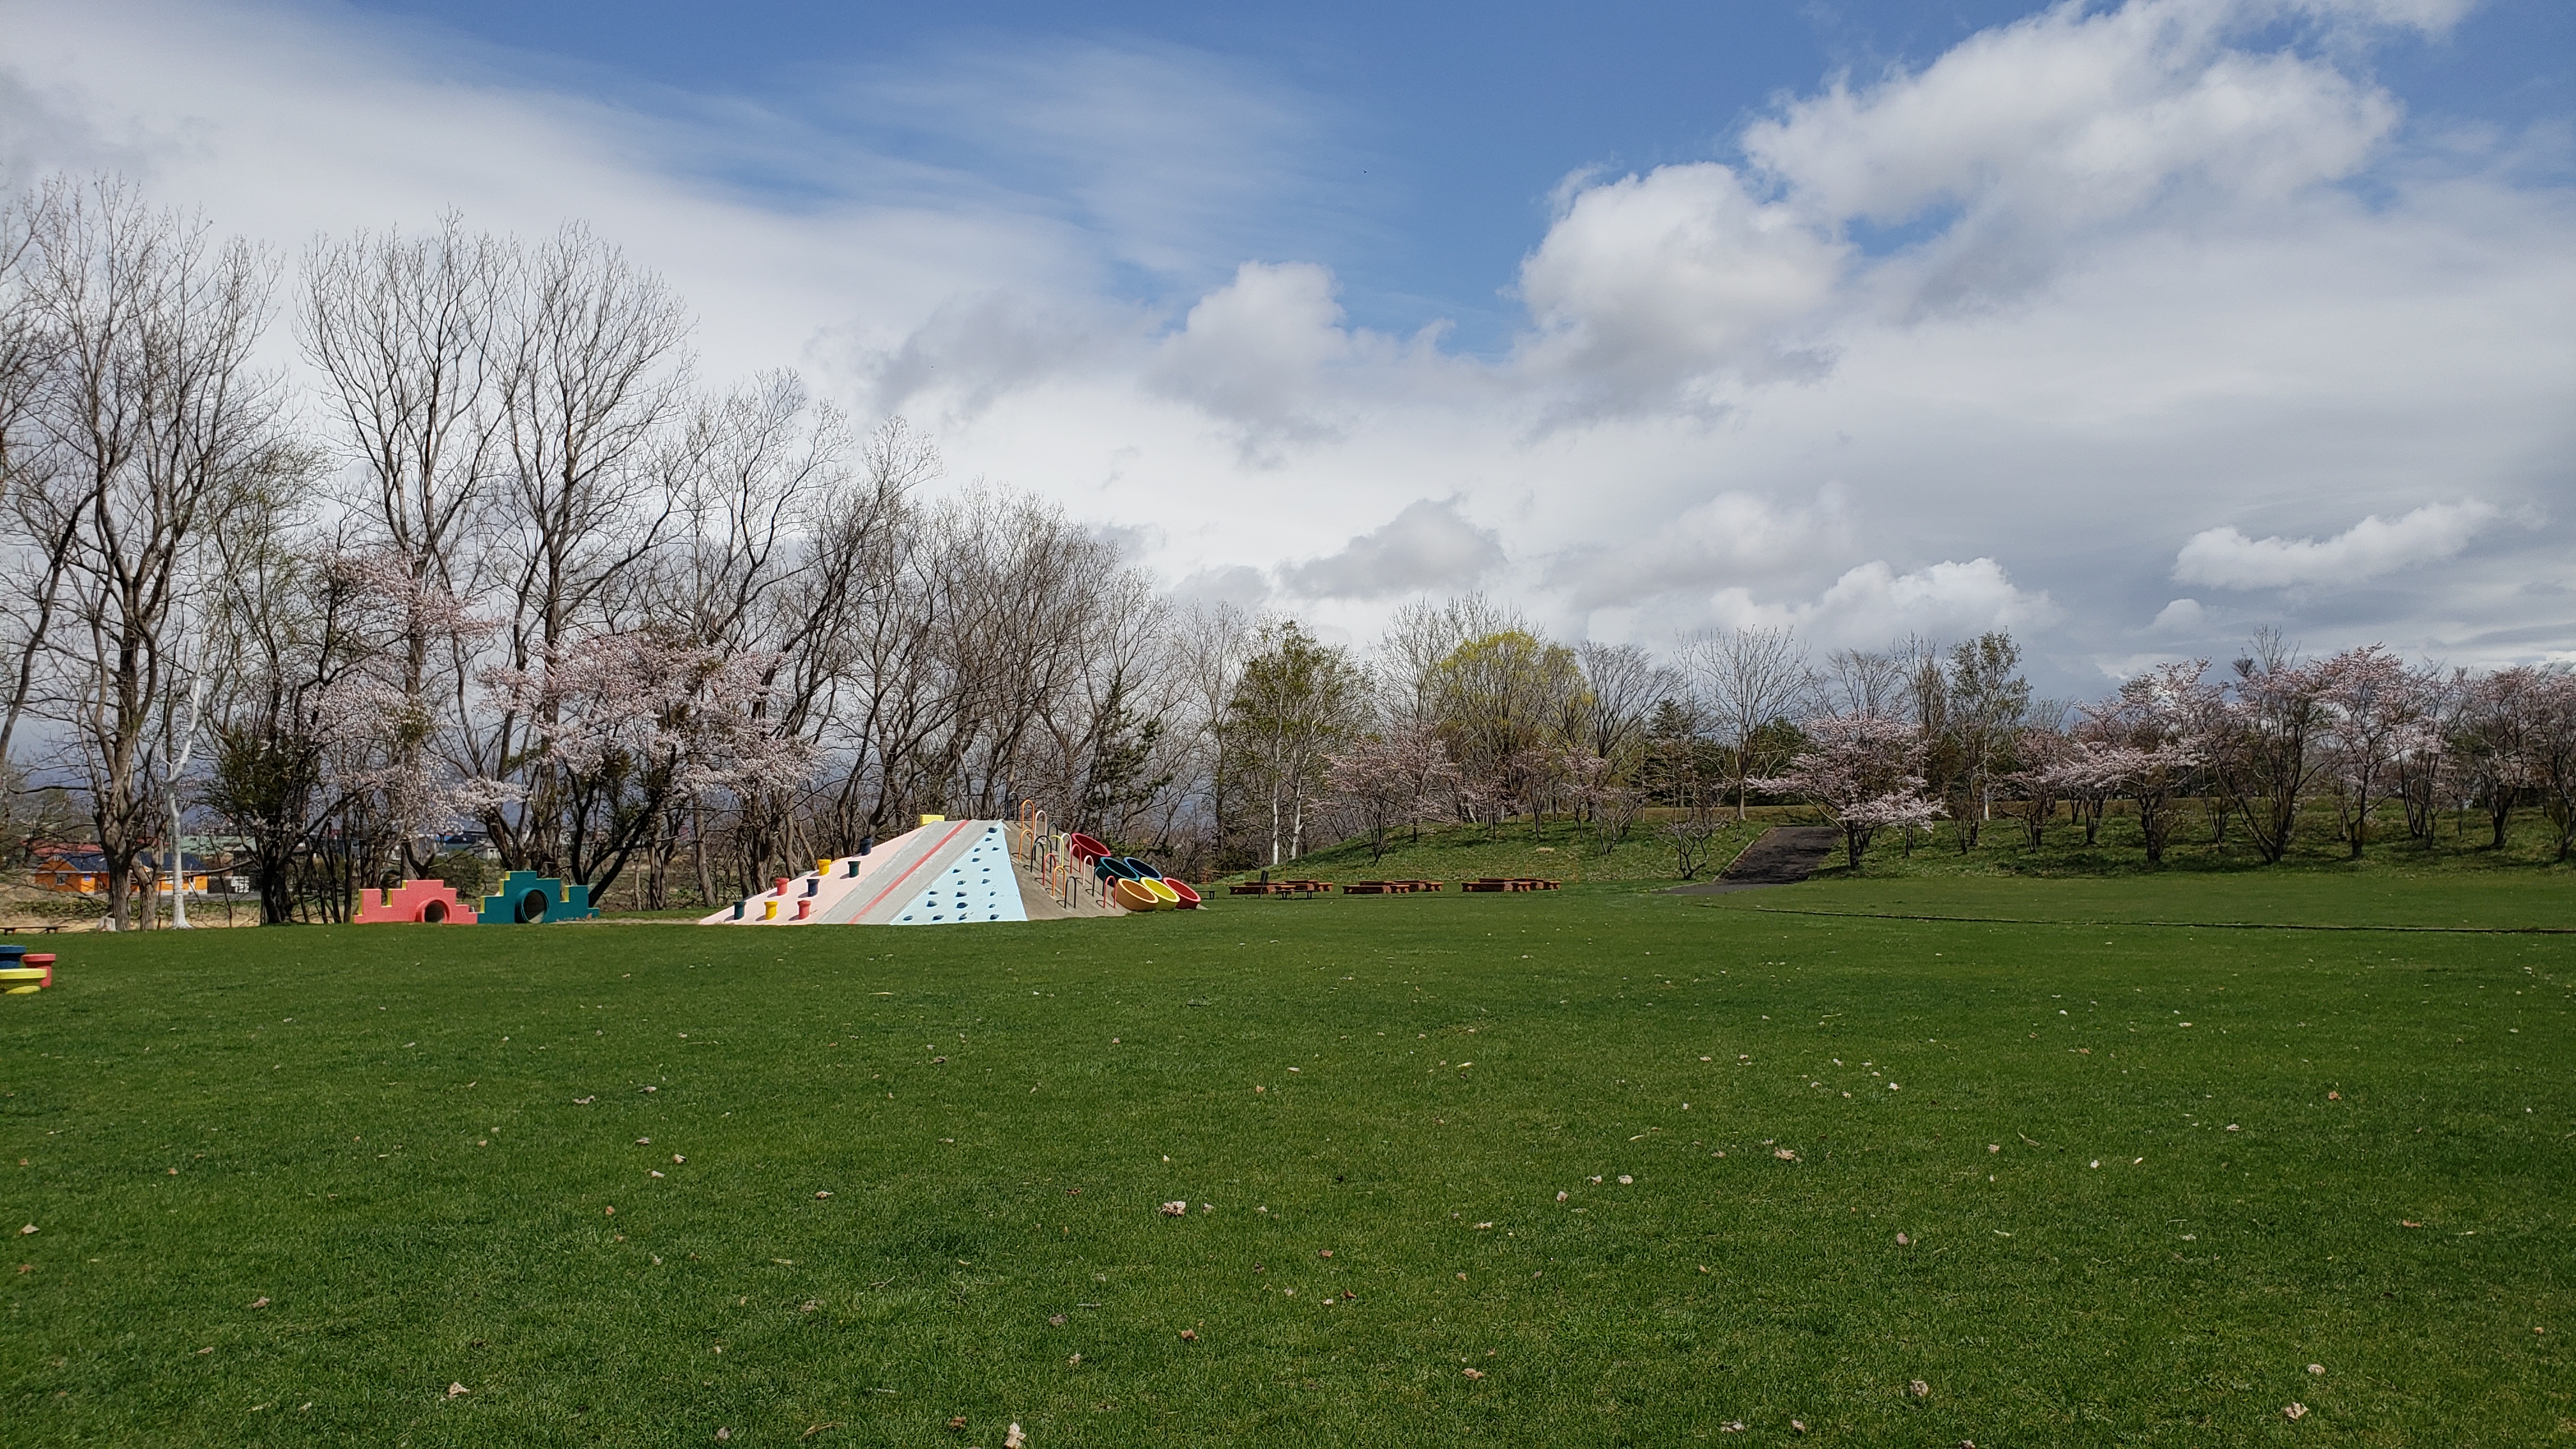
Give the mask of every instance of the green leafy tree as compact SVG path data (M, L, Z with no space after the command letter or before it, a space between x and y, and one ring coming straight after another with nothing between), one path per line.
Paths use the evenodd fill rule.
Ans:
M1268 864L1275 866L1303 854L1308 809L1325 789L1329 753L1359 726L1365 696L1363 675L1344 649L1319 643L1291 619L1260 630L1227 708L1223 730L1229 755L1251 795L1268 799Z

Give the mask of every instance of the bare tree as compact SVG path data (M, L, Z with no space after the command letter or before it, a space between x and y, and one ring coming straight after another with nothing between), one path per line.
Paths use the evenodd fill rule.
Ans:
M1679 681L1672 671L1656 665L1643 648L1586 641L1575 648L1590 703L1588 714L1589 738L1584 741L1592 754L1610 762L1615 774L1631 774L1645 743L1648 718L1656 702L1676 692Z
M487 236L469 235L453 212L428 237L359 233L346 241L320 241L307 253L298 333L304 354L322 375L341 453L359 483L348 502L403 576L409 608L398 626L388 722L396 802L427 800L431 744L444 708L457 704L464 667L441 626L474 564L476 512L490 468L501 414L494 387L498 322L512 262L509 248ZM426 868L432 853L421 841L447 821L413 819L397 804L389 828L406 875Z
M171 690L181 682L169 628L193 585L191 561L213 536L311 473L312 457L285 432L280 381L250 367L267 315L274 265L242 243L216 244L202 223L151 210L118 182L55 191L39 240L39 299L63 342L44 427L66 460L64 484L48 495L48 533L72 540L63 556L63 604L75 632L39 641L54 660L51 707L69 729L108 867L111 923L125 928L134 862L156 825L149 754Z
M1823 708L1834 713L1891 716L1901 713L1907 669L1905 660L1894 654L1848 649L1831 652L1817 682Z
M651 469L655 440L684 404L689 323L678 299L657 275L635 269L621 253L578 226L568 226L518 268L499 349L502 467L494 497L494 540L509 605L505 667L523 672L567 653L580 629L610 630L634 570L661 542L675 505ZM515 811L489 810L485 821L507 864L551 868L562 859L563 802L545 752L534 745L556 723L503 708L469 743L466 763L472 775L519 781L523 801ZM545 708L561 694L541 688L528 695Z
M1683 655L1733 753L1732 772L1738 822L1746 818L1746 781L1755 771L1756 734L1775 721L1797 714L1812 688L1805 653L1791 629L1783 627L1720 630L1698 634L1685 641Z
M1954 814L1962 853L1978 844L1982 823L1991 816L1995 780L2013 768L2012 750L2030 705L2030 686L2019 672L2020 648L2006 631L1990 631L1950 651L1945 708L1960 794Z

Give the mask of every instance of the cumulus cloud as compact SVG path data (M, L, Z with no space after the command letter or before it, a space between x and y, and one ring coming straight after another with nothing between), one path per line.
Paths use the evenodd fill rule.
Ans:
M2027 591L2015 585L2001 564L1982 556L1969 562L1945 561L1900 574L1885 561L1874 561L1849 569L1812 601L1787 605L1761 605L1741 587L1721 590L1714 601L1719 619L1730 626L1789 626L1821 646L1877 647L1917 633L1932 638L1957 638L1995 629L2027 631L2054 623L2062 612L2045 591Z
M1332 372L1367 348L1369 340L1348 330L1332 272L1317 264L1245 262L1230 283L1206 294L1190 309L1181 329L1164 341L1146 374L1147 386L1163 396L1185 401L1238 426L1249 443L1323 438L1334 434Z
M1867 86L1841 79L1746 128L1743 150L1786 192L1789 206L1823 227L1861 221L1896 227L1945 210L1950 215L1881 277L1900 306L1941 305L2010 295L2048 276L2076 235L2154 209L2170 217L2280 201L2311 185L2349 176L2395 127L2400 108L2385 91L2318 58L2283 49L2257 53L2232 46L2233 35L2275 7L2196 0L2136 0L2107 11L2069 2L1972 36L1918 71L1898 70ZM2313 6L2338 21L2381 7Z
M1280 583L1287 592L1311 599L1381 599L1428 590L1467 590L1506 561L1497 532L1466 520L1458 498L1440 500L1422 499L1408 506L1382 527L1355 537L1337 553L1279 569Z
M2148 632L2166 635L2184 635L2194 633L2202 628L2207 618L2207 610L2195 599L2186 597L2171 600L2148 625Z
M452 204L475 226L536 236L577 215L690 297L711 382L790 362L860 416L900 406L937 435L953 475L1036 489L1087 522L1154 522L1128 544L1187 596L1277 608L1365 639L1406 591L1482 586L1539 615L1664 646L1676 625L1794 622L1828 645L2016 626L2065 679L2149 645L2186 642L2169 574L2202 596L2204 635L2276 618L2315 646L2374 638L2480 663L2566 647L2561 600L2520 591L2576 555L2576 514L2543 515L2572 452L2576 203L2546 135L2416 137L2371 48L2406 26L2438 33L2465 0L2090 0L1982 31L1918 63L1789 92L1699 161L1572 178L1510 277L1461 270L1444 283L1479 300L1509 282L1528 311L1516 338L1485 355L1373 330L1342 307L1389 287L1335 138L1344 106L1179 48L975 40L850 71L800 70L760 96L690 95L486 50L358 8L275 0L0 0L0 177L109 164L290 258L316 232L429 221ZM2431 477L2533 526L2469 528L2492 591L2393 565L2369 589L2289 590L2242 616L2224 590L2356 577L2378 559L2453 556L2417 514L2334 538L2213 531L2169 551L2202 522L2267 518L2316 497L2417 498Z
M2471 539L2499 517L2499 510L2484 501L2472 499L2456 503L2426 505L2387 522L2372 514L2340 534L2327 538L2249 537L2231 525L2196 533L2179 551L2171 574L2175 581L2241 589L2354 584L2415 565L2454 558Z
M1699 162L1570 188L1561 197L1558 217L1520 272L1519 289L1536 329L1522 342L1520 360L1534 375L1577 381L1582 391L1623 408L1670 407L1674 388L1717 369L1760 377L1814 372L1821 356L1790 341L1783 329L1829 299L1842 268L1845 248L1783 206L1757 201L1735 169Z
M1843 490L1829 485L1812 504L1784 508L1759 495L1730 490L1692 506L1636 538L1569 546L1550 560L1543 577L1550 587L1564 591L1574 608L1585 610L1632 604L1664 594L1706 592L1748 578L1771 578L1804 570L1818 557L1830 557L1848 542Z
M1272 598L1273 590L1267 575L1262 570L1246 565L1228 565L1195 570L1177 579L1170 592L1182 604L1227 605L1249 614L1256 612Z

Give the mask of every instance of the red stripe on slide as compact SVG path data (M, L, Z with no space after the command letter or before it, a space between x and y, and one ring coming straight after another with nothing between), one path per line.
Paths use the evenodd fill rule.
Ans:
M956 835L975 822L967 821L956 824L951 831L925 852L909 867L886 886L853 916L852 923L869 913L909 877L938 854Z

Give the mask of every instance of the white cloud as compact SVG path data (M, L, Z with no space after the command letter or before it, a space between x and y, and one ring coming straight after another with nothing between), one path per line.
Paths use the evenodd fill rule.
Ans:
M1467 591L1506 562L1497 533L1466 520L1455 497L1443 500L1418 499L1377 530L1352 538L1344 548L1329 556L1280 568L1281 588L1305 599L1381 599L1431 590Z
M2533 526L2466 528L2452 554L2475 568L2375 572L2368 590L2291 590L2263 605L2313 646L2375 638L2470 663L2566 648L2558 602L2518 591L2576 556L2576 514L2535 511L2567 492L2576 395L2576 194L2545 138L2414 135L2400 98L2372 75L2377 27L2446 25L2456 0L2100 0L1985 31L1910 71L1825 82L1775 103L1716 160L1576 178L1524 243L1522 334L1487 357L1354 324L1328 260L1361 296L1371 251L1331 185L1341 113L1240 66L1153 45L1069 46L1055 76L1021 46L905 57L824 77L825 95L626 96L350 9L254 0L0 0L0 182L108 163L291 258L315 232L428 221L452 204L475 226L539 235L579 215L690 297L711 382L791 363L862 415L898 407L937 436L953 477L1035 488L1093 524L1153 524L1132 546L1189 595L1277 607L1365 639L1387 613L1382 579L1472 580L1562 627L1619 630L1659 648L1677 627L1752 620L1800 623L1822 645L2015 626L2065 679L2140 646L2136 624L2170 605L2175 541L2209 521L2285 518L2319 498L2421 499L2431 479ZM2185 550L2225 577L2359 577L2371 541L2211 533ZM2216 588L2193 577L2220 629L2238 617ZM1455 289L1480 298L1512 277L1462 274ZM2394 555L2432 547L2406 515ZM1407 498L1423 511L1351 538Z
M2061 612L2045 592L2019 589L1995 560L1981 557L1968 562L1946 561L1900 574L1883 560L1852 567L1812 601L1789 605L1761 605L1741 588L1720 591L1715 601L1719 621L1734 626L1791 626L1819 647L1880 647L1916 633L1937 639L1954 639L1994 629L2028 632L2055 622Z
M1318 408L1330 385L1329 370L1350 360L1357 345L1347 329L1331 272L1315 263L1272 264L1245 262L1231 283L1207 294L1190 309L1181 329L1165 341L1146 375L1148 386L1165 396L1188 401L1258 437L1314 438L1332 432L1332 424Z
M2472 498L2459 503L2426 505L2388 522L2372 514L2339 535L2324 539L2279 537L2250 538L2232 525L2213 528L2194 535L2179 551L2171 575L2176 581L2242 589L2355 584L2415 565L2452 558L2500 514L2494 506Z
M1727 491L1688 508L1639 537L1575 544L1551 558L1544 577L1549 587L1564 591L1574 607L1587 611L1681 593L1707 594L1721 585L1751 578L1773 578L1796 572L1802 561L1837 553L1848 541L1844 490L1829 484L1812 503L1785 508L1751 492Z
M2169 602L2148 625L2148 632L2167 635L2187 635L2199 630L2206 622L2207 610L2194 598L2178 598Z
M1570 188L1546 237L1521 267L1519 289L1535 327L1521 345L1521 363L1539 377L1567 381L1610 411L1659 410L1674 403L1673 388L1718 368L1759 377L1815 371L1816 354L1796 349L1782 330L1828 302L1842 267L1844 248L1807 225L1786 207L1756 201L1733 169L1712 163L1696 163Z
M1855 221L1901 226L1946 208L1954 213L1883 277L1899 306L1942 305L2014 295L2050 275L2082 233L2154 209L2167 217L2283 201L2305 187L2351 175L2394 128L2400 108L2384 91L2321 60L2288 51L2256 53L2231 47L2229 35L2263 7L2198 0L2140 0L2102 11L2070 2L1972 36L1917 72L1897 71L1858 89L1841 79L1747 128L1742 145L1802 215L1829 229Z

